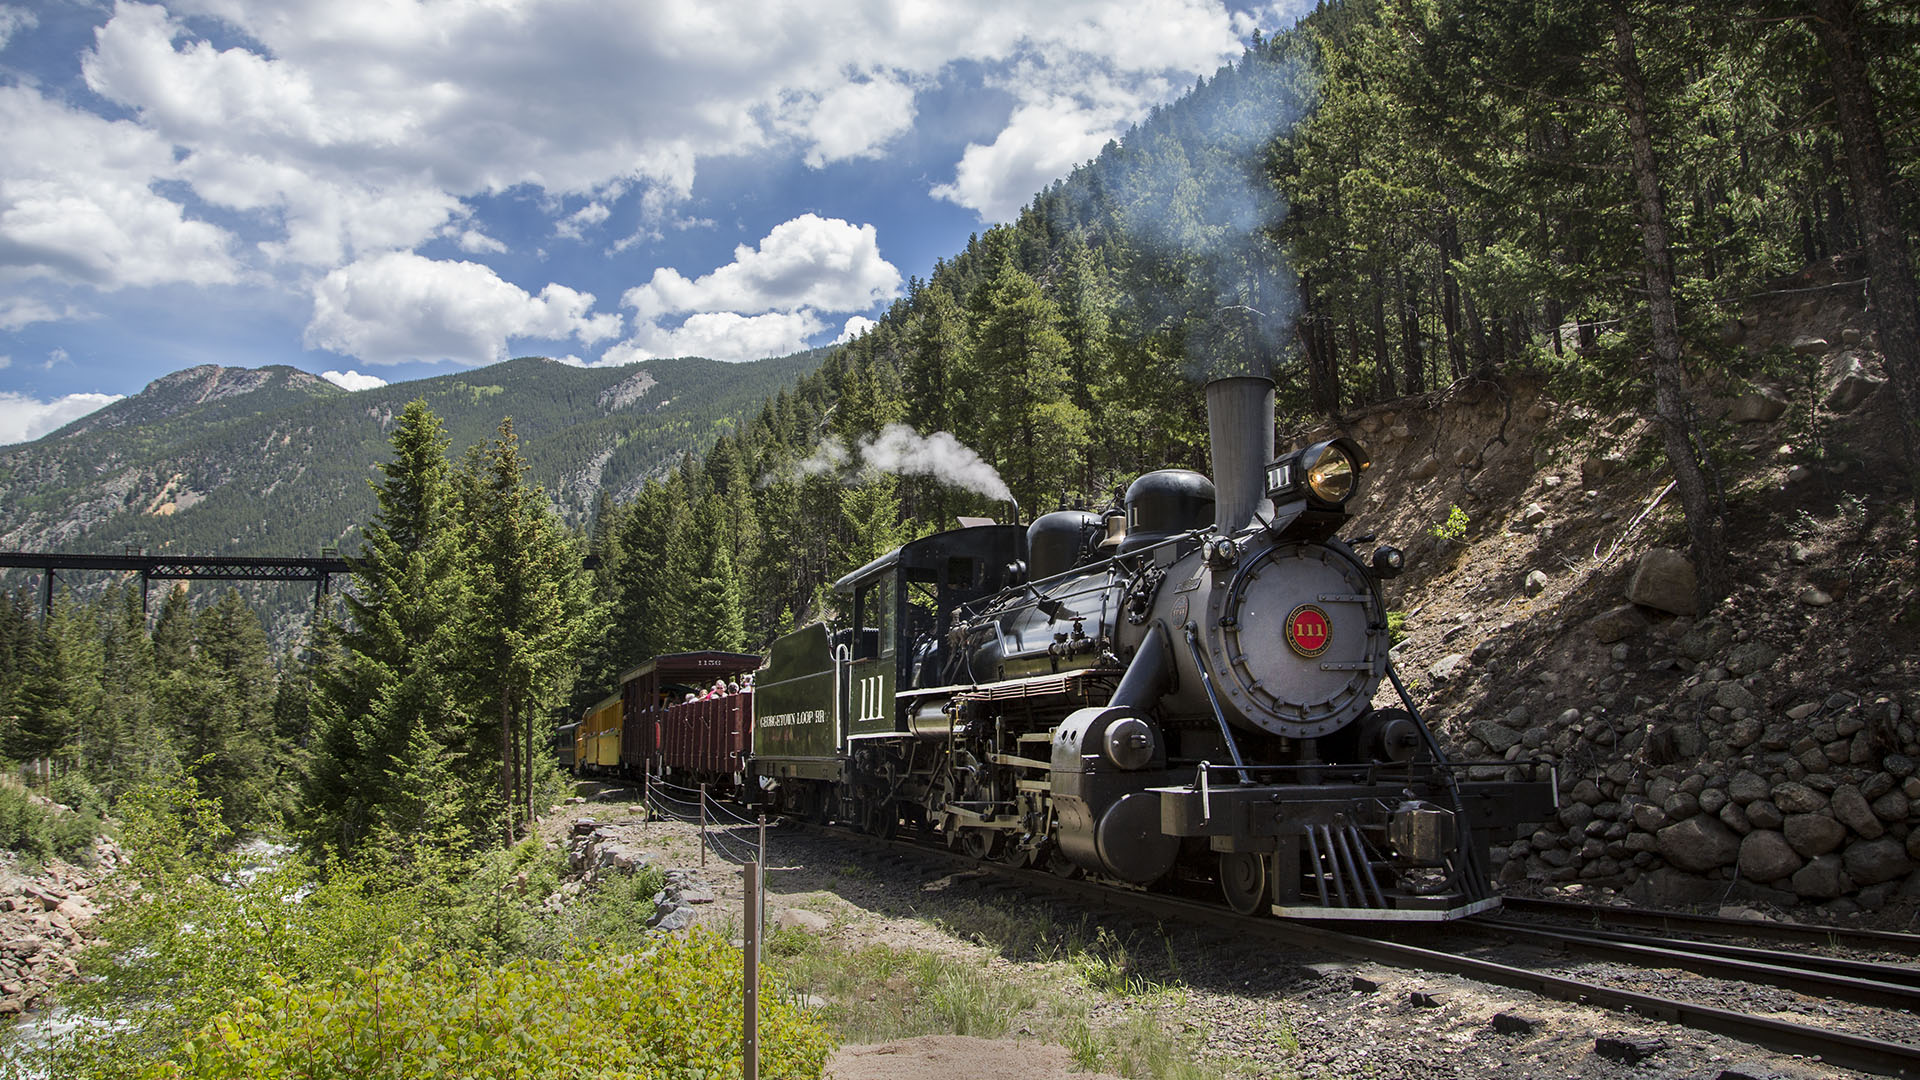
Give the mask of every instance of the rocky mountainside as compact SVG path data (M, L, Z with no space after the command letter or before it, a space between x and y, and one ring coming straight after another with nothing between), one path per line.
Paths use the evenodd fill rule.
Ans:
M1684 527L1656 453L1658 433L1645 415L1604 416L1558 402L1542 382L1467 385L1351 418L1343 429L1375 453L1374 485L1361 527L1409 550L1409 572L1390 586L1389 606L1404 612L1409 636L1395 649L1399 666L1445 739L1486 778L1508 772L1499 762L1537 756L1557 766L1562 809L1494 853L1507 886L1615 890L1647 903L1740 902L1858 917L1865 911L1906 927L1920 904L1920 627L1916 627L1911 509L1902 486L1892 406L1858 296L1835 267L1788 281L1723 334L1757 361L1753 380L1702 388L1721 453L1736 587L1713 611L1695 611Z
M454 455L492 436L501 418L512 415L533 475L571 520L583 520L601 489L619 498L687 451L703 449L718 433L754 414L765 400L818 364L818 352L747 364L678 358L612 369L581 369L533 357L428 380L351 393L291 367L243 369L207 365L167 375L135 394L30 444L0 449L0 550L119 552L125 547L196 554L302 554L333 544L351 550L354 530L373 511L366 481L390 454L386 442L391 422L410 398L423 397L446 423Z

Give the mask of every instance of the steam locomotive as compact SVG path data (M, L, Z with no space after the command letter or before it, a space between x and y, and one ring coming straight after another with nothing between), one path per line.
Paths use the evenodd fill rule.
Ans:
M1148 887L1197 882L1215 887L1235 911L1320 919L1445 920L1496 907L1486 862L1492 836L1552 812L1556 788L1546 769L1526 763L1448 763L1390 663L1388 619L1378 583L1401 570L1399 550L1340 535L1371 462L1359 445L1340 437L1276 457L1272 382L1236 377L1207 384L1213 477L1171 469L1141 475L1109 511L1045 513L1027 526L978 524L909 542L839 580L851 626L808 625L774 641L755 679L745 787L782 811L816 820L840 819L885 836L912 827L973 855ZM1399 703L1381 708L1373 699L1390 680Z

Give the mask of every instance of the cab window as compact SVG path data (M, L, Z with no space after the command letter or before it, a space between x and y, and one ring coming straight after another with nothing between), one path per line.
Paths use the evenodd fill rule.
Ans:
M894 652L893 642L896 604L896 578L891 570L857 589L855 603L855 622L859 630L854 655L854 659L869 659Z

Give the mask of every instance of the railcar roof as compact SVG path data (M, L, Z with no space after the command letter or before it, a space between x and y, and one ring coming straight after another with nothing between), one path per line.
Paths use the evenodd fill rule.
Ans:
M661 655L650 659L622 675L619 680L621 685L655 672L663 680L696 678L702 676L730 676L757 669L761 662L760 655L715 651L698 651Z

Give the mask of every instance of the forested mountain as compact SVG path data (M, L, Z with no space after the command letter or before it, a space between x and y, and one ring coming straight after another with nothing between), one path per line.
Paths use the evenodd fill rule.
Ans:
M205 366L181 371L31 444L0 449L0 549L117 552L129 544L155 553L313 555L325 544L353 552L356 532L373 510L370 467L386 457L389 431L407 400L423 397L444 420L456 450L486 441L504 416L513 416L533 481L544 486L565 519L582 525L597 493L626 494L684 454L701 450L769 396L818 363L817 352L747 364L676 358L610 369L584 369L530 357L438 378L351 393L291 367L245 369Z
M1739 316L1756 297L1862 289L1876 314L1872 364L1892 382L1912 461L1920 397L1920 340L1910 248L1920 225L1920 12L1885 0L1718 4L1349 0L1324 4L1294 29L1263 41L1038 196L1014 224L989 229L910 288L885 316L741 433L605 520L603 590L614 609L600 675L661 648L753 646L824 606L821 586L907 535L950 526L953 513L993 512L991 500L934 479L930 455L901 455L889 425L953 433L995 467L1027 512L1104 500L1139 471L1170 465L1204 467L1202 381L1212 374L1271 373L1279 383L1283 428L1296 430L1386 400L1519 373L1547 379L1556 398L1604 416L1635 412L1659 420L1660 444L1639 449L1674 474L1705 602L1724 594L1726 422L1705 406L1757 379L1804 383L1818 376L1783 343L1744 339ZM1819 286L1784 279L1814 263L1832 264Z

